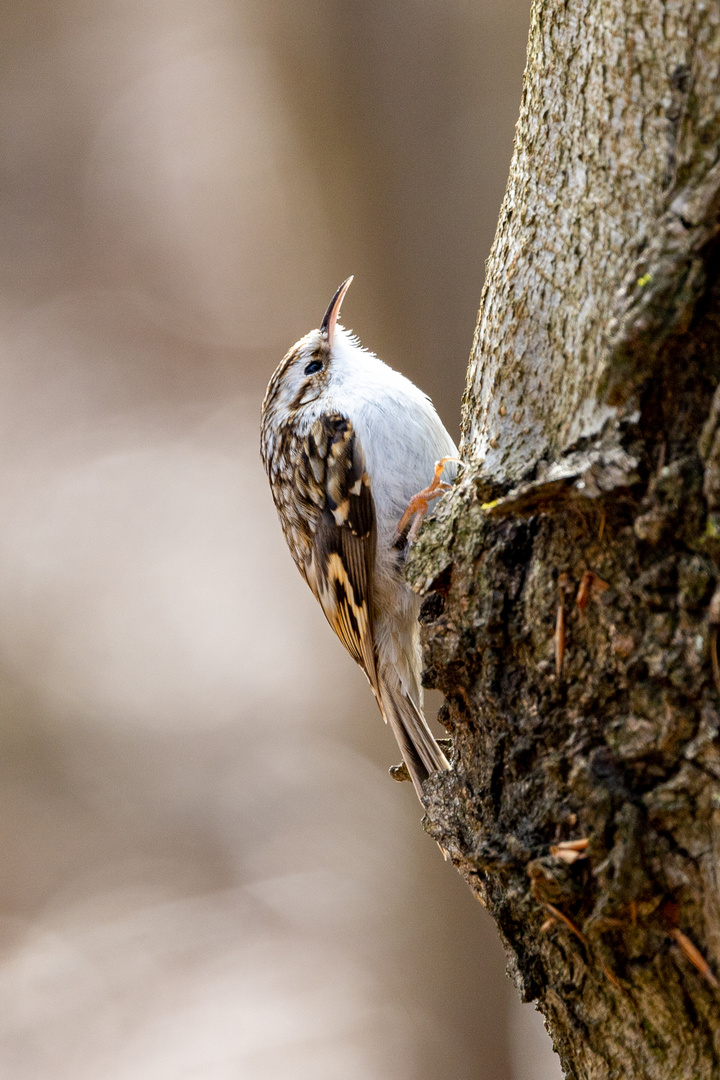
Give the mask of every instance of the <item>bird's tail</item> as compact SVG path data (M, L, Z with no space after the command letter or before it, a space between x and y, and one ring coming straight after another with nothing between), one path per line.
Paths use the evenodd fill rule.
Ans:
M419 798L423 799L422 783L433 773L450 769L450 763L435 739L421 710L409 696L403 692L400 686L392 687L381 680L379 686L379 704L384 717L391 727L400 748L406 767Z

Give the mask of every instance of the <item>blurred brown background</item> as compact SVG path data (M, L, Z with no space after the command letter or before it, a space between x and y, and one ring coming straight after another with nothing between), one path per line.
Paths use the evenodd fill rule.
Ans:
M79 1080L550 1080L560 1075L537 1013L516 1002L494 926L422 830L412 788L393 784L386 771L398 758L362 677L331 634L284 548L258 457L259 408L267 378L288 346L318 322L335 287L351 271L357 276L343 313L365 344L423 385L454 432L483 274L510 160L529 16L529 0L311 0L270 4L257 0L43 0L3 5L0 39L0 359L3 381L0 474L0 1075L5 1078Z

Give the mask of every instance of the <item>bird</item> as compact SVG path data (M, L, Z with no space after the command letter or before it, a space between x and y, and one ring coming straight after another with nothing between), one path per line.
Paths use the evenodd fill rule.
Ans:
M406 553L430 501L448 489L457 472L457 450L427 394L368 350L338 322L342 302L353 279L352 275L337 288L320 325L292 346L271 376L262 406L261 453L281 527L295 563L320 605L330 626L367 677L383 717L393 731L413 785L422 803L424 782L433 774L449 770L451 765L427 724L423 711L419 625L420 599L402 576Z

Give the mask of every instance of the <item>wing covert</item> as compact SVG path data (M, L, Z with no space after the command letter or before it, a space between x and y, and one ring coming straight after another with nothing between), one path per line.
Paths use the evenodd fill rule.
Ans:
M372 685L376 685L376 661L374 644L372 587L376 540L375 510L370 480L366 472L362 448L349 420L339 414L331 414L317 419L306 439L305 446L309 469L325 497L314 533L307 579L333 629L353 658L362 666Z

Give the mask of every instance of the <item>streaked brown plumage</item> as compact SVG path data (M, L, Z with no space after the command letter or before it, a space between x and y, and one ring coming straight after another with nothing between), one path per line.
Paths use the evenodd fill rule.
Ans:
M367 676L385 720L392 726L418 796L428 774L450 768L447 760L430 731L422 712L418 626L419 601L402 577L403 544L397 544L396 529L408 501L431 478L435 459L456 452L429 400L408 381L365 351L335 322L350 279L336 293L320 328L299 341L282 361L270 381L263 405L261 450L281 524L294 561L316 597L331 627Z

